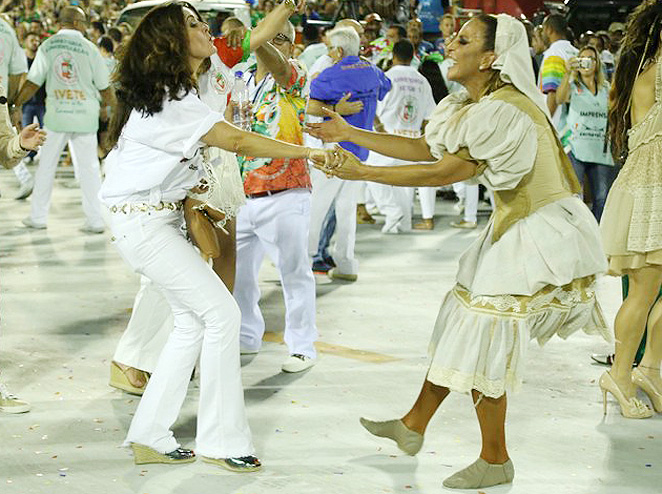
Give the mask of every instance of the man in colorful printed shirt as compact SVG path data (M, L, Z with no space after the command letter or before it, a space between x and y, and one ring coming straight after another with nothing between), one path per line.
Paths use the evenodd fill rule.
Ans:
M239 162L247 198L237 217L237 270L234 294L242 313L241 333L240 340L243 352L252 353L259 351L265 329L265 323L258 305L260 294L258 283L258 274L264 255L268 255L279 270L286 308L284 336L290 355L281 367L284 372L299 372L309 368L317 362L314 343L317 338L315 319L315 283L307 255L309 229L311 185L306 159L269 159L240 157ZM294 28L289 21L270 43L256 50L257 64L245 74L253 106L252 131L300 146L303 142L303 127L307 101L305 91L308 80L306 70L300 62L290 58L295 36ZM266 67L279 67L269 72Z
M363 104L361 112L343 116L350 124L368 130L372 130L378 101L382 100L391 88L391 82L375 65L359 57L360 39L355 30L350 28L337 28L327 34L329 46L329 55L335 63L320 73L312 82L308 114L324 116L323 107L335 109L338 103L346 100L349 94L349 102L358 101ZM357 182L345 181L334 177L328 178L317 169L312 169L311 176L314 184L313 189L309 251L312 256L317 250L322 224L331 205L335 199L336 224L336 239L333 257L336 267L328 273L333 278L348 281L356 281L358 273L358 263L354 255L354 248L356 232L356 213L358 189L361 184ZM362 160L366 160L370 151L353 143L345 142L339 144L353 153Z
M566 61L578 54L577 49L566 39L567 25L565 18L559 14L551 14L544 19L542 33L543 39L549 47L544 53L540 71L538 85L547 98L547 104L557 132L561 132L565 126L567 111L564 105L558 106L556 100L556 92L562 81L566 71Z

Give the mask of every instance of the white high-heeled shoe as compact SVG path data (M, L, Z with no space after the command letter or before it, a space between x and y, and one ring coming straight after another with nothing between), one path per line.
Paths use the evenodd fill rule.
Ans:
M634 397L628 399L621 390L608 371L602 374L599 381L599 385L603 393L603 412L605 416L607 412L607 392L610 392L619 403L621 409L621 413L624 417L638 419L649 418L653 416L653 411L641 401Z
M649 397L654 409L658 413L662 413L662 390L658 390L651 379L641 370L639 368L635 368L632 372L632 382L638 387Z

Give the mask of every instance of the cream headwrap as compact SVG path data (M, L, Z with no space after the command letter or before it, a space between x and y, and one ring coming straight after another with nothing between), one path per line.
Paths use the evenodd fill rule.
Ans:
M534 102L545 114L551 120L550 113L543 95L536 85L526 31L524 25L513 17L506 14L498 14L497 19L497 26L495 44L495 53L497 57L491 66L495 70L500 71L500 76L503 81L512 84L521 92Z

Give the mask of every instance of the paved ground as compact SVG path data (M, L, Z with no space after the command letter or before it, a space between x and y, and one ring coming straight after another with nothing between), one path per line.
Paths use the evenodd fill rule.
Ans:
M442 296L452 286L458 257L478 232L449 229L451 203L440 201L435 232L393 236L382 236L377 225L360 225L356 248L361 262L359 281L353 284L318 284L318 318L321 358L317 366L301 375L285 375L279 371L287 352L281 341L283 305L275 270L266 262L260 278L269 333L260 354L244 361L243 375L250 421L264 470L256 474L240 475L218 470L201 462L184 466L134 466L129 452L120 447L138 399L107 387L110 357L128 318L138 280L124 265L105 235L84 235L77 231L83 222L78 191L64 178L57 181L48 231L32 232L21 227L20 220L28 214L29 204L11 200L16 188L12 174L0 172L0 258L2 329L0 360L4 382L34 406L29 414L0 417L0 494L69 493L322 494L440 493L442 479L475 459L479 450L478 429L469 397L451 395L430 425L423 450L417 457L405 457L390 443L372 437L357 424L359 415L382 419L398 416L409 408L426 373L426 347ZM662 481L662 417L639 421L623 419L612 401L605 419L596 381L603 369L590 364L589 353L608 350L610 345L579 333L567 341L553 340L543 350L531 342L526 379L522 392L509 398L508 439L517 474L514 485L487 490L494 493L533 494L563 493L610 494L659 492ZM195 381L174 432L184 444L192 446L197 386ZM603 279L599 293L610 321L620 299L618 279Z

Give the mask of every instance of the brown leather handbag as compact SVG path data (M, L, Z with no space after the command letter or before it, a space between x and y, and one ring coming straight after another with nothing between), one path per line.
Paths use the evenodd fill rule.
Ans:
M186 222L189 235L195 244L200 250L205 260L218 258L221 254L220 246L217 237L215 224L218 220L211 216L210 211L222 216L222 214L209 208L205 208L203 202L186 196L184 203L184 215Z

